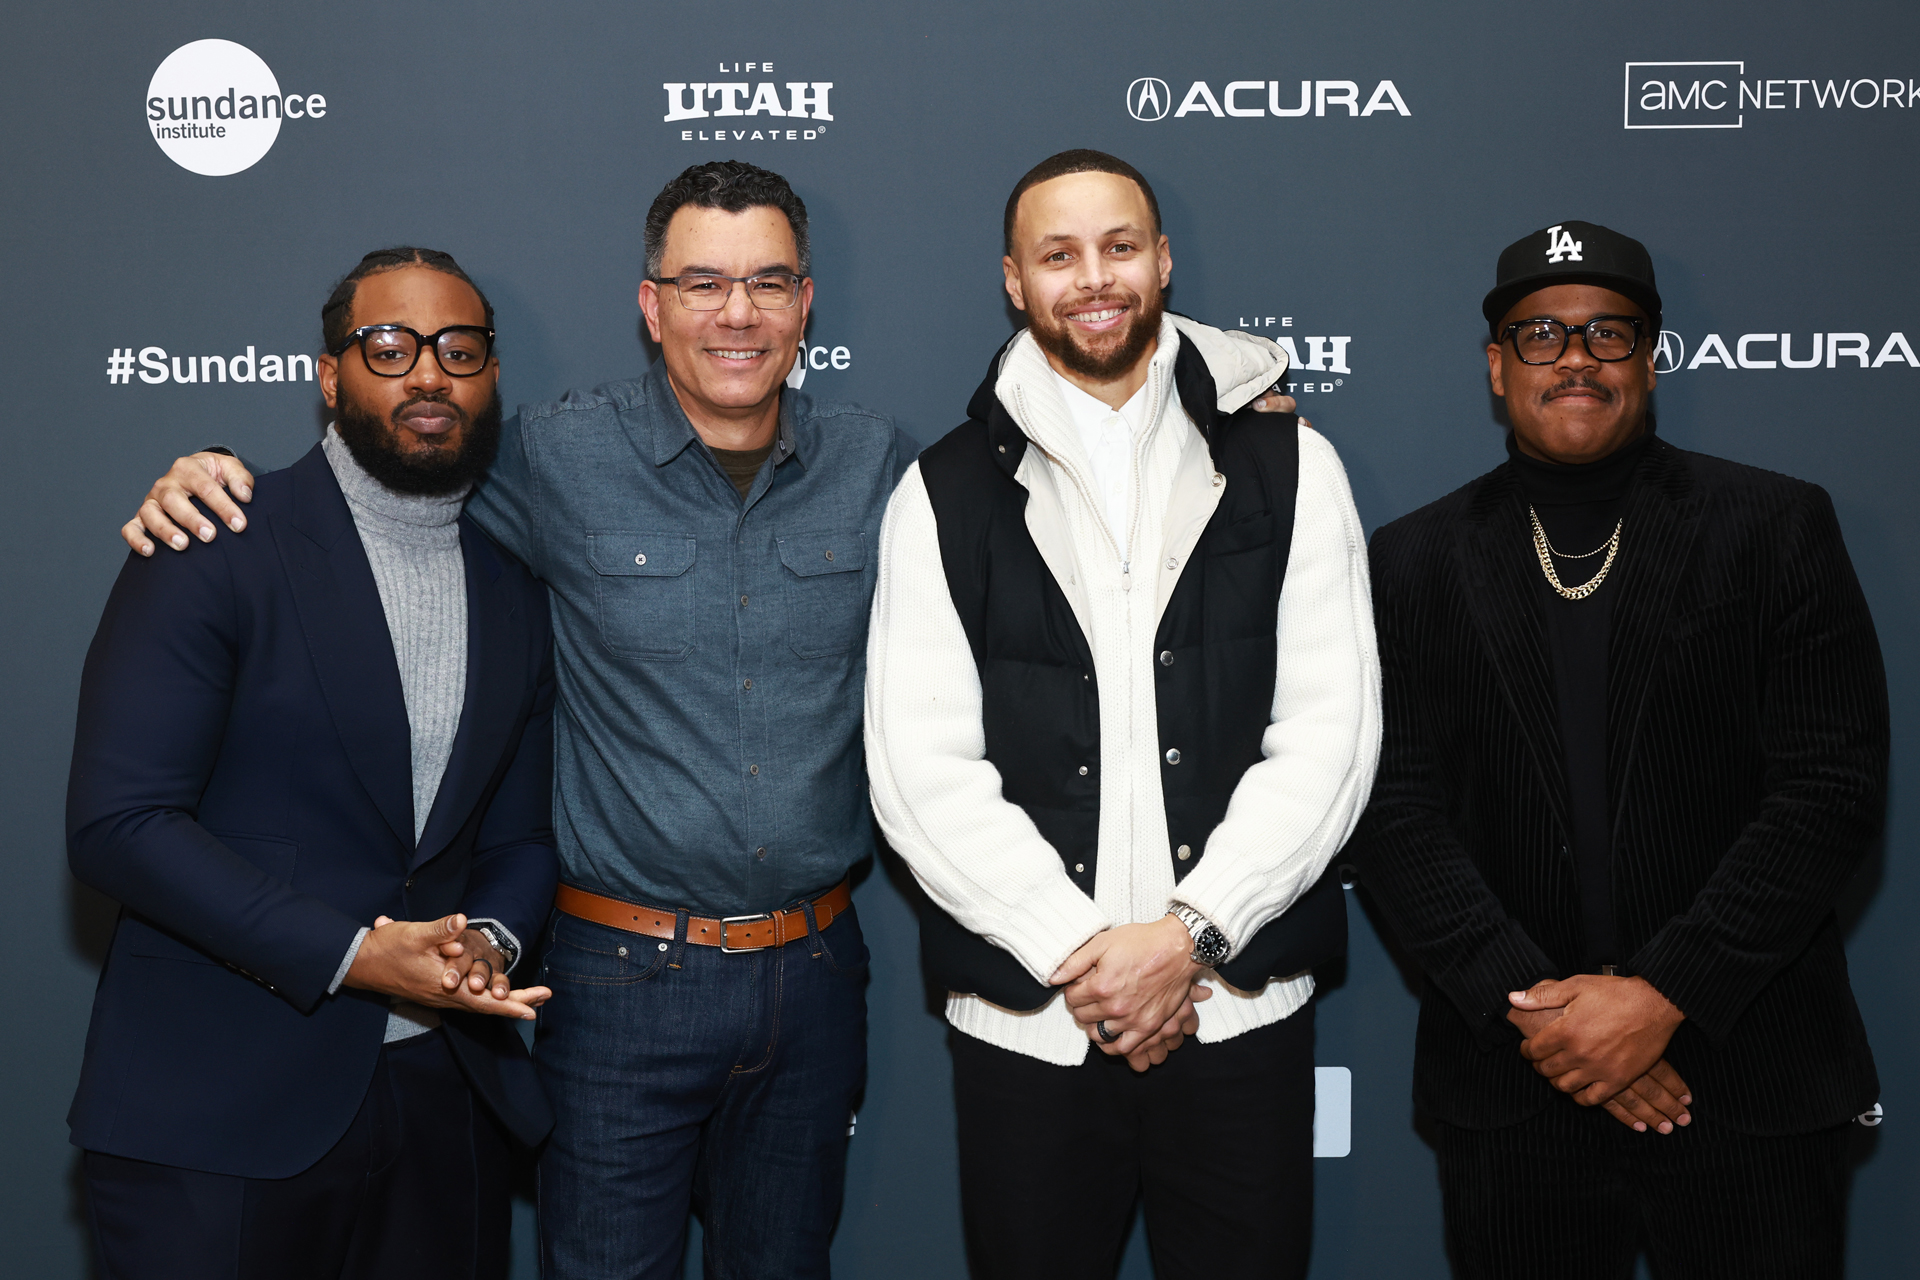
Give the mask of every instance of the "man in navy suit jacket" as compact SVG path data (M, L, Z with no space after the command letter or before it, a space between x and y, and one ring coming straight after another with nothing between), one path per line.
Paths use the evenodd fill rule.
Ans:
M546 989L513 990L507 974L550 910L557 874L550 810L553 678L546 592L459 512L467 488L491 461L500 426L490 305L449 256L411 248L370 254L329 299L320 383L337 418L325 441L288 469L261 477L251 511L258 532L182 557L128 559L86 660L69 796L70 860L75 876L124 904L98 990L70 1127L85 1156L90 1218L104 1276L503 1276L512 1139L534 1145L552 1124L513 1018L531 1019Z

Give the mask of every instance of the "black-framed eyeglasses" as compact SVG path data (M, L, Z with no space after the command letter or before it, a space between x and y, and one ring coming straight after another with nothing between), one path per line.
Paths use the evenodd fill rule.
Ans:
M358 327L329 353L337 357L357 343L369 372L385 377L403 377L414 368L422 350L431 346L442 370L451 377L472 377L487 367L496 330L476 325L450 325L428 336L400 324L381 324Z
M1595 316L1582 326L1572 326L1551 317L1534 317L1509 324L1502 332L1502 340L1511 340L1521 362L1534 365L1549 365L1559 360L1565 352L1573 334L1579 333L1588 352L1596 361L1617 362L1629 358L1637 349L1643 326L1640 318L1623 315Z
M655 284L674 286L682 306L695 311L714 311L723 309L729 302L735 284L747 286L747 295L754 306L762 310L782 310L792 308L797 302L803 277L790 272L771 272L747 277L735 277L713 274L684 274L674 277L656 277Z

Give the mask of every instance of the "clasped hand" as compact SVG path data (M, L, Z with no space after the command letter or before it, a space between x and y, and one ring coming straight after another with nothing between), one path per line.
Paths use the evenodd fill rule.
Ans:
M1642 1133L1651 1129L1667 1135L1691 1122L1689 1087L1662 1055L1684 1015L1643 978L1581 974L1563 981L1542 981L1527 991L1510 993L1508 1019L1524 1036L1519 1051L1559 1090L1584 1106L1600 1105L1622 1123Z
M505 970L504 958L483 934L467 928L467 917L457 913L435 921L411 922L380 916L363 940L345 978L343 985L380 992L431 1007L464 1010L531 1021L536 1008L552 996L548 987L512 989Z
M1051 976L1052 985L1063 986L1065 1003L1097 1047L1107 1055L1124 1057L1137 1073L1160 1063L1198 1029L1197 1003L1211 997L1211 990L1196 980L1204 971L1191 960L1192 937L1178 920L1169 915L1151 923L1120 926L1103 931L1081 947ZM1096 1032L1101 1022L1120 1038L1108 1044Z

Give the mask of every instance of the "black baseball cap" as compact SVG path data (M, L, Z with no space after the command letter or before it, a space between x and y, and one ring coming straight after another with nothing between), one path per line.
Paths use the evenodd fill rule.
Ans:
M1514 304L1529 293L1553 284L1592 284L1618 292L1645 309L1656 332L1661 324L1662 306L1649 253L1639 241L1599 225L1583 221L1566 221L1537 231L1508 246L1499 256L1495 286L1483 300L1483 313L1491 331Z

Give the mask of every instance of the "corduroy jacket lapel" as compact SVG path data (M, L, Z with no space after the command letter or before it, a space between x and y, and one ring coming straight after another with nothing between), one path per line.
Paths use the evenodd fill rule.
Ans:
M1551 668L1531 574L1537 574L1526 505L1511 465L1501 465L1484 479L1458 529L1456 545L1468 607L1495 674L1533 755L1543 787L1563 831L1569 828L1568 803Z
M294 512L289 530L274 529L318 679L341 742L360 780L404 848L414 848L410 725L391 639L376 582L344 497L320 445L289 468L294 484Z
M1705 499L1695 492L1687 462L1679 450L1657 438L1651 442L1624 512L1619 558L1620 594L1613 607L1608 666L1608 783L1616 814L1645 713L1645 699L1656 664L1664 651L1675 598L1691 564Z

